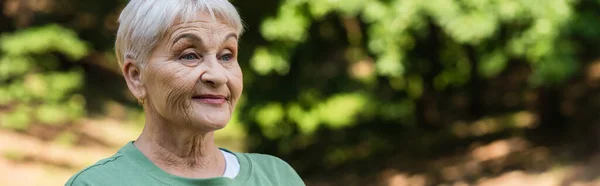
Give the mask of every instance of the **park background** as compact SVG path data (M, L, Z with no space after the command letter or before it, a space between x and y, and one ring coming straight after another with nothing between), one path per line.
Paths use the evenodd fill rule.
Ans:
M230 124L217 133L217 144L235 151L264 153L277 156L289 162L309 185L449 185L516 185L600 185L600 0L245 0L232 0L246 24L247 31L240 40L239 61L244 73L243 97ZM112 154L127 142L135 139L143 126L143 112L127 89L115 59L113 45L118 24L116 20L127 0L0 0L0 185L61 185L76 171Z

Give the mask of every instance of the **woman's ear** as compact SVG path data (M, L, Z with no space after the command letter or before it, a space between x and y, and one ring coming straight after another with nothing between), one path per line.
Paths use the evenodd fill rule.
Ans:
M127 85L129 89L132 93L138 100L142 105L146 96L146 93L143 80L143 75L139 64L134 63L133 59L129 58L126 58L122 67L123 76L124 76L127 83Z

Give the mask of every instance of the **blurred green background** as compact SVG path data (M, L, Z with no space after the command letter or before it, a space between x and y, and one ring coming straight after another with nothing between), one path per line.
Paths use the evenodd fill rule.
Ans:
M310 185L600 185L600 17L600 0L267 0L255 1L233 0L248 28L240 42L240 61L244 74L244 95L230 124L217 133L217 144L236 151L273 154L289 162ZM113 52L118 16L127 0L2 0L0 21L0 185L61 185L78 170L112 154L128 141L135 139L143 126L143 112L126 87Z

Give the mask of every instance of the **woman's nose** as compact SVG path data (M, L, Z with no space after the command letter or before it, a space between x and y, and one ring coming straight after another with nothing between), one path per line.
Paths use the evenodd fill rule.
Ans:
M218 87L219 86L227 83L227 78L226 73L227 73L223 66L219 63L215 56L212 56L208 58L210 59L203 61L204 65L202 65L206 68L204 72L200 77L200 80L204 83L208 84L214 87Z

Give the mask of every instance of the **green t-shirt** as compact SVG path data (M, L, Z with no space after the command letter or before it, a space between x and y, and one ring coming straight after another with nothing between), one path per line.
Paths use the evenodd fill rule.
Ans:
M130 142L119 150L116 154L110 157L99 161L93 165L80 171L69 179L65 186L96 185L140 185L149 186L153 185L194 186L202 185L211 186L234 186L238 185L251 186L277 186L281 185L290 186L303 186L305 185L297 173L284 161L274 156L248 153L233 153L238 159L240 166L239 172L235 178L219 177L203 179L186 178L173 175L166 172L155 165L140 151Z

